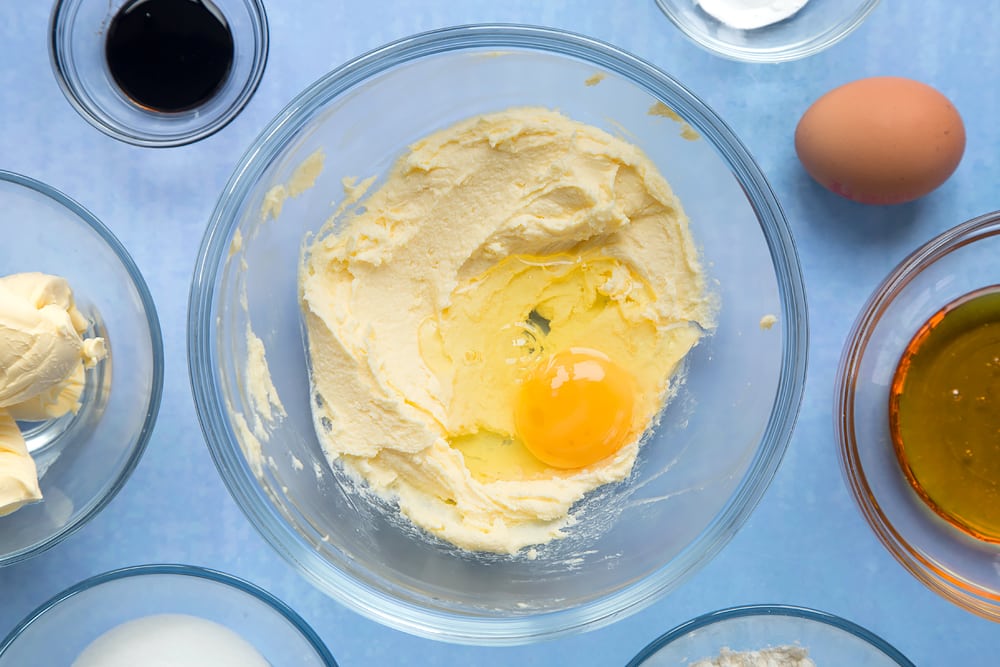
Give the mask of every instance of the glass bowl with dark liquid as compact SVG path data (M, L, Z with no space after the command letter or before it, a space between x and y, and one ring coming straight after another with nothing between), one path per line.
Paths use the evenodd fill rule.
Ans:
M925 585L959 606L995 621L1000 621L1000 578L996 577L1000 553L1000 261L1000 211L964 222L932 239L904 260L873 293L856 321L841 358L836 387L834 416L844 474L866 520L894 557Z
M177 146L197 141L221 129L240 112L256 90L265 68L268 50L268 30L265 10L258 0L57 0L53 10L50 29L50 54L57 81L72 105L88 122L112 137L137 145L156 147Z

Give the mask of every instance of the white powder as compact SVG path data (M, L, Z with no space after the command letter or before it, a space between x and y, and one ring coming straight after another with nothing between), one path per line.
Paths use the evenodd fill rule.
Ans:
M782 21L797 13L809 0L694 0L695 4L700 6L706 12L728 26L739 29L748 30L756 29Z
M157 614L126 622L106 632L91 643L73 663L73 667L204 667L270 667L268 663L251 644L229 628L202 618L181 614Z
M816 667L814 662L808 658L808 651L804 648L793 646L780 646L782 647L769 648L758 651L747 651L737 652L727 648L723 648L717 657L710 659L703 659L690 664L689 667Z

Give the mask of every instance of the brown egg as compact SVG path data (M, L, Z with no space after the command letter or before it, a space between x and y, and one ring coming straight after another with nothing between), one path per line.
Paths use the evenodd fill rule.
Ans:
M822 185L840 195L858 202L872 204L893 204L911 201L927 194L942 184L958 166L965 148L965 129L959 113L947 98L930 86L910 79L898 77L874 77L854 81L830 91L816 101L802 116L795 133L796 152L807 172Z

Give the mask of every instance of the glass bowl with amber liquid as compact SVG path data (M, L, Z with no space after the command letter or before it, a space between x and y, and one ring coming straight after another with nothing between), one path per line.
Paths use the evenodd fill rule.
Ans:
M1000 582L995 565L1000 559L1000 260L1000 211L967 221L935 237L902 261L874 292L858 316L842 354L835 391L834 417L844 476L866 520L890 553L921 582L953 603L991 620L1000 621Z

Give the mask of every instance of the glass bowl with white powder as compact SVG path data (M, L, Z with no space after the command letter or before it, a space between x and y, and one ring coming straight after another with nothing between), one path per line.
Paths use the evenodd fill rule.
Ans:
M887 642L869 630L845 619L829 613L792 605L748 605L711 612L685 622L653 641L628 663L628 667L816 667L914 667L913 663Z
M795 60L815 54L839 42L860 26L878 4L878 0L655 0L670 21L695 43L715 53L731 59L756 62L779 62Z
M679 83L654 67L605 43L560 31L526 26L476 25L418 34L366 54L323 77L289 104L247 151L216 205L199 253L189 307L189 364L196 407L212 458L235 500L268 542L320 590L357 612L393 628L438 640L481 645L521 644L598 628L659 600L715 555L739 529L772 479L788 441L803 387L807 334L804 292L796 253L783 213L758 166L723 121ZM645 436L630 471L574 501L560 536L507 552L467 548L442 538L433 525L409 520L414 507L388 494L382 495L346 471L346 457L330 456L329 429L320 440L314 410L341 400L337 387L358 386L350 372L333 371L328 400L312 392L309 372L332 358L306 352L299 274L303 247L363 181L384 176L419 139L467 120L525 107L557 110L577 122L639 147L669 182L688 217L711 287L719 299L716 326L685 357L685 379ZM405 430L363 395L342 414L358 427L343 438L380 429L370 440L383 450L411 447L423 431ZM420 329L401 325L405 305L372 321L392 349L412 350ZM386 480L423 477L420 457L385 456L400 468ZM429 257L414 264L412 274L434 278L439 265ZM534 478L551 483L542 501L569 485L547 471ZM364 367L394 370L399 362L366 354ZM463 512L462 500L440 492L431 501ZM501 469L500 489L518 488L517 471ZM413 453L447 451L451 444L443 437ZM449 466L441 487L462 476L461 468ZM481 220L472 207L454 221ZM439 234L443 246L468 236ZM409 411L395 396L384 404ZM405 280L385 282L402 292ZM484 392L473 380L467 394ZM484 525L461 519L459 527ZM453 177L447 183L477 183Z
M268 667L272 665L294 665L304 667L337 667L334 658L305 620L273 595L249 582L218 571L184 565L156 564L127 567L95 576L66 589L31 613L0 644L0 667L24 667L28 665L64 665L68 667L133 667L139 665L183 665L187 667Z

